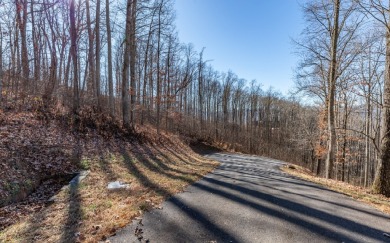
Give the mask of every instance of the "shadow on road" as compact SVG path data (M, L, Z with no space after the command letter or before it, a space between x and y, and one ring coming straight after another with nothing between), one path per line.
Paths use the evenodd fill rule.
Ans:
M320 197L316 196L309 196L302 193L297 193L284 189L278 188L274 186L269 186L264 183L256 183L250 180L248 180L240 178L240 179L225 175L222 173L214 172L211 174L228 179L233 180L247 184L250 184L256 186L261 186L267 188L287 194L296 195L294 196L302 197L308 200L313 200L329 204L332 204L336 206L345 208L346 209L353 210L359 212L388 220L390 220L390 216L388 216L381 214L372 212L362 209L356 208L343 204L327 200L321 199ZM311 183L310 182L302 181L302 187L307 186ZM267 179L272 180L271 178L263 177L259 177L259 182L263 180L263 179ZM323 188L319 187L317 188L320 190ZM301 179L297 178L295 179L299 180ZM255 177L250 177L253 178L257 178Z
M389 217L360 206L353 201L335 192L286 174L276 169L283 164L279 161L250 156L226 154L210 149L200 148L198 144L194 149L199 153L207 154L209 158L218 160L223 163L213 172L194 184L184 193L171 197L165 204L173 206L162 214L155 212L147 213L144 218L149 218L151 226L147 228L150 235L159 236L163 230L165 235L172 234L172 241L188 236L201 238L188 240L193 241L198 241L204 237L221 242L244 242L247 236L240 235L241 230L240 225L236 225L234 220L239 219L237 222L246 222L240 212L246 210L253 215L258 215L267 219L262 227L266 227L266 231L272 231L266 225L281 225L288 228L295 229L291 232L305 235L308 231L311 237L321 237L321 240L339 242L385 242L389 239L384 236L383 226L388 224ZM171 172L181 172L180 170L174 171L170 168L160 163L156 157L148 158L148 151L144 153L135 154L137 160L141 162L149 169L176 179L183 179ZM147 178L136 166L127 152L123 149L122 153L130 172L135 175L144 186L157 189L166 195L170 195L168 191ZM223 205L235 205L235 212L229 209L222 211L227 218L221 217L221 213L214 211L219 205L211 205L216 202L223 202ZM233 220L234 223L226 224L225 220ZM374 224L377 222L387 222L382 225ZM202 232L193 233L194 228ZM157 162L151 165L150 159ZM360 218L366 218L372 221L365 221ZM156 242L162 239L149 239ZM185 221L187 225L180 224ZM195 198L201 198L198 202ZM233 224L234 228L228 227Z
M203 225L205 229L217 235L222 236L217 240L224 240L228 239L230 243L231 242L238 242L235 238L226 231L211 222L206 215L204 215L199 211L192 209L179 199L173 197L168 200L189 217ZM152 188L163 195L168 196L172 194L167 190L161 187L156 183L152 181L141 172L134 163L134 161L129 154L124 148L121 148L121 153L124 159L128 169L130 173L136 176L137 180L145 186L145 187ZM170 170L170 168L160 165L160 167L153 165L149 160L149 158L145 157L144 153L135 153L138 161L145 164L149 169L163 174L170 177L174 176L165 171L162 169ZM187 229L183 229L179 227L175 227L176 234L180 234L180 229L184 235ZM184 178L178 177L176 179L182 179ZM153 158L155 160L159 158Z
M212 146L204 143L202 142L195 142L190 144L190 148L196 153L200 154L201 155L208 155L216 153L222 152L222 150L218 148Z
M316 200L326 204L338 206L361 213L388 220L390 217L377 213L348 206L335 202L328 201L317 198L305 196L303 192L306 190L313 190L322 193L324 192L338 194L338 193L314 184L299 179L292 176L286 175L283 172L269 168L277 168L274 166L268 166L266 170L261 167L256 166L253 162L242 162L242 156L235 157L234 155L222 155L223 159L218 159L224 163L208 177L207 177L193 186L205 191L223 197L227 200L233 201L254 209L260 212L283 220L289 222L318 234L325 235L331 239L352 242L356 241L356 238L352 238L348 235L359 235L381 242L386 241L382 231L367 225L363 222L358 222L348 218L305 205L300 203L309 200ZM278 191L282 192L286 195L295 194L294 201L287 196L283 197L273 195L272 191ZM274 205L278 208L283 208L282 212L266 205ZM263 187L270 189L265 193L260 190L258 190ZM252 198L255 198L258 203L254 203ZM332 230L330 227L343 230ZM240 181L241 185L235 182ZM294 189L289 192L289 188ZM230 174L235 176L226 176ZM301 199L296 201L297 197ZM296 193L298 191L303 193Z

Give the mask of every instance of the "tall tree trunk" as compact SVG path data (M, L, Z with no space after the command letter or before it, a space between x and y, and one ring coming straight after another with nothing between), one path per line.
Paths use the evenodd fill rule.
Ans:
M161 24L162 4L163 4L162 1L159 7L158 20L158 34L157 39L158 37L157 52L157 102L156 100L157 104L157 133L159 136L160 132L160 119L161 99L161 83L160 70L160 66L161 38Z
M203 134L203 92L204 92L203 87L203 55L204 47L201 52L200 52L198 68L198 100L199 108L198 106L199 112L200 131L200 135L202 138Z
M76 30L75 13L75 0L71 0L70 3L69 13L70 19L70 25L71 47L71 54L73 62L73 114L77 114L79 106L79 91L78 70L77 49L77 34Z
M336 145L335 115L335 110L334 112L335 104L335 98L337 74L337 48L339 33L339 20L340 4L340 0L334 0L334 20L332 34L332 38L330 71L329 76L329 96L328 103L329 101L328 110L328 131L329 135L327 156L326 161L326 178L331 178L333 174L333 169L335 157Z
M347 130L348 112L347 97L345 93L344 94L344 111L343 130L343 139L342 158L342 176L341 174L342 179L341 179L344 183L345 179L345 168L346 158L347 140Z
M28 89L29 67L28 58L27 37L27 0L16 0L17 16L17 23L19 28L21 39L21 55L22 69L23 87L25 95L26 95ZM20 14L23 13L23 15Z
M137 0L133 0L132 2L131 17L131 23L130 44L130 101L131 105L130 112L130 120L131 126L134 126L135 118L134 111L135 113L136 95L136 54L137 56L136 49L137 45L136 44L136 16L137 4Z
M123 126L127 129L131 129L130 119L129 108L129 82L128 77L129 79L130 54L131 46L132 16L131 14L132 10L132 6L133 0L127 0L126 14L126 18L125 41L125 47L123 55L124 55L123 59L122 82L122 108Z
M390 196L390 24L386 31L386 54L385 75L383 97L382 119L381 130L380 150L380 154L378 160L377 169L373 185L373 191L384 195L388 197Z
M171 40L172 42L172 36L169 36L168 50L167 54L166 67L165 75L166 75L165 81L166 79L167 86L165 94L166 100L165 122L166 129L168 132L169 126L168 122L168 118L170 107L171 102L170 87L170 75L171 57L171 53L172 45Z
M152 14L151 21L149 27L148 38L147 38L145 54L144 59L144 70L143 79L144 77L143 84L143 88L142 93L143 91L142 100L141 119L141 125L145 124L144 123L144 116L146 104L146 91L148 76L149 78L148 71L148 54L150 46L150 42L152 35L153 31L152 28L155 11L153 11L153 16ZM152 60L149 61L152 63Z
M94 99L95 95L95 84L96 86L95 77L95 69L94 52L94 48L93 43L94 45L94 35L93 35L91 19L90 14L90 6L89 1L91 0L86 0L86 9L87 21L88 41L88 53L89 73L87 81L87 90L89 102L91 104L93 104L92 100Z
M370 142L369 137L370 133L371 121L371 84L369 81L368 86L368 94L366 100L367 105L366 125L365 149L365 156L364 175L364 187L367 187L368 185L368 177L370 158Z
M113 75L112 54L112 48L111 33L110 12L109 6L111 1L107 0L106 1L106 21L107 35L107 39L108 65L108 79L109 99L109 107L110 115L114 117L115 112L114 103L113 82Z
M2 91L3 93L3 81L4 83L3 76L3 32L1 24L0 25L0 108L3 102Z
M101 90L100 92L101 80L100 75L101 71L100 60L100 34L100 0L96 0L96 29L95 27L96 35L96 52L95 50L96 58L96 82L95 80L96 86L96 96L97 106L99 110L100 108L100 96Z
M39 78L40 71L39 68L39 56L38 37L36 32L36 28L32 28L32 35L33 49L34 61L33 59L34 67L34 83L36 84L38 82ZM31 18L31 22L32 26L35 26L35 20L34 5L34 1L31 1L30 6ZM35 85L33 87L33 91L35 94Z

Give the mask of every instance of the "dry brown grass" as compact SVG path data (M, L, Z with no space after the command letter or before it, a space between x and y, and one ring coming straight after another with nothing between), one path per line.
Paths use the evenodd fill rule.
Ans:
M148 144L130 143L121 142L116 149L105 149L100 156L82 158L80 162L85 168L90 170L90 174L76 187L70 187L60 192L55 202L41 211L29 216L0 232L0 242L96 242L103 240L131 222L135 218L139 216L145 211L159 206L170 195L183 191L186 187L214 169L219 163L204 158L196 154L176 138L165 136L159 146L152 143ZM108 182L117 180L131 184L129 189L113 192L106 190Z
M355 199L373 206L381 211L385 213L390 214L390 199L382 195L377 194L373 194L369 189L351 185L347 183L339 181L322 178L314 176L309 170L299 166L293 164L294 169L290 168L290 166L287 166L280 168L285 172L303 179L309 181L322 185L334 191L342 193Z

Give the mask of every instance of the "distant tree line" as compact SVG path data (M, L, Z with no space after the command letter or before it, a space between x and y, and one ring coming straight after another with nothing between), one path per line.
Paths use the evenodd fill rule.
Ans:
M77 1L73 0L2 0L0 4L0 96L2 109L41 102L44 107L64 110L76 118L86 109L118 119L122 126L130 131L135 131L139 125L153 124L159 133L166 131L180 133L238 151L268 156L301 164L320 175L364 186L374 185L376 191L389 196L389 159L390 142L386 128L390 129L388 105L390 92L388 86L390 58L389 44L388 6L377 0L363 1L313 0L304 5L307 26L300 39L296 41L297 51L301 56L301 62L297 70L296 95L286 98L271 88L264 90L258 82L243 80L231 71L223 72L213 69L212 64L203 58L204 50L196 51L193 45L180 43L175 26L175 14L172 0ZM304 106L300 100L301 95L308 95Z

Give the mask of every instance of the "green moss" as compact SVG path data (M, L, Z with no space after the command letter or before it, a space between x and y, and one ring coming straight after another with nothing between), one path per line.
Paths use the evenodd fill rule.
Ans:
M86 170L90 169L91 161L89 159L83 158L82 160L81 158L80 165L81 169Z

